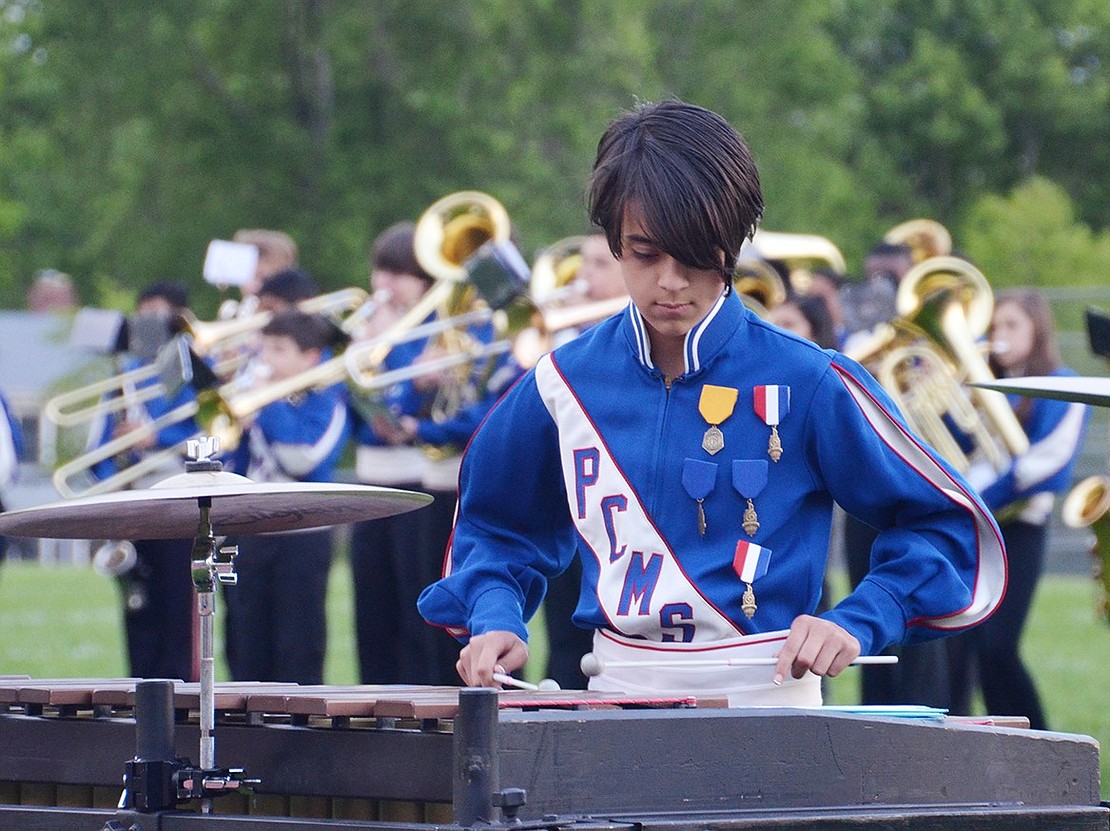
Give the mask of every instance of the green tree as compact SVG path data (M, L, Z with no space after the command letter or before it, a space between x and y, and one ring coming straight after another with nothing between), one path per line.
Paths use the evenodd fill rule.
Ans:
M966 222L961 226L959 236L966 241L966 250L995 287L1028 285L1042 286L1105 285L1110 257L1110 231L1095 232L1076 218L1073 202L1062 186L1042 177L1033 177L1003 196L991 194L981 197L969 210Z

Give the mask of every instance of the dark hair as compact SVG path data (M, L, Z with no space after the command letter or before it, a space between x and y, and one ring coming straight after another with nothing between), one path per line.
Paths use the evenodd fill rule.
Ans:
M268 278L264 280L257 293L259 296L266 295L276 297L290 304L294 304L300 301L320 294L320 290L315 280L306 272L298 268L289 268L277 272Z
M795 306L808 322L811 330L810 340L823 348L836 348L837 338L832 316L825 297L815 294L808 294L804 295L792 294L784 302Z
M1033 325L1033 341L1031 351L1023 372L1027 375L1038 376L1051 374L1062 366L1062 360L1056 339L1054 317L1048 301L1044 294L1038 290L1030 288L1017 288L999 292L993 301L996 309L1004 303L1011 302L1017 304L1031 320ZM1000 372L1000 367L992 362L991 369L997 376Z
M430 284L435 279L422 268L415 254L413 245L415 224L406 220L395 224L380 233L374 241L371 256L373 267L399 273L413 275Z
M262 335L288 337L295 341L301 350L318 349L324 350L330 347L341 347L346 344L348 338L332 321L323 316L291 309L276 313L273 317L261 330Z
M699 106L669 99L656 104L644 103L614 119L600 139L595 163L588 185L588 208L591 221L603 228L614 256L622 256L622 227L626 206L636 204L654 244L686 267L719 271L727 285L731 285L731 273L743 242L753 236L764 207L757 168L748 148L737 131L720 116Z
M830 282L834 287L838 289L843 286L846 280L845 276L833 268L826 266L817 266L812 271L813 276L819 276L824 278Z
M183 309L188 306L188 291L182 283L169 281L158 281L149 285L141 291L137 298L138 304L154 299L162 299L177 310Z
M912 249L907 245L903 243L899 243L879 242L872 246L867 253L867 257L876 256L906 256L912 259L913 255Z

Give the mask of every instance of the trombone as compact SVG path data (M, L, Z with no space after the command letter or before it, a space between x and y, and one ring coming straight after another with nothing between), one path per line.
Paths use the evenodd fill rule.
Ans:
M109 416L163 395L166 389L159 383L151 383L159 374L158 365L152 363L58 395L47 401L43 413L45 418L61 428L70 428L89 423L96 418ZM184 313L181 318L182 328L196 354L202 357L229 350L237 345L245 346L247 339L256 336L272 318L271 313L262 311L244 317L212 322L199 321L190 313ZM365 290L351 287L301 301L297 307L306 312L342 317L343 312L350 312L338 325L346 331L348 321L359 322L362 307L374 301ZM213 370L219 378L229 378L245 362L246 356L242 354L216 363Z

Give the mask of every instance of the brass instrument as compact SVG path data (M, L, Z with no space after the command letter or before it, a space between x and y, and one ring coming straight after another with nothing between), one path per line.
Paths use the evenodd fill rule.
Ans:
M95 552L92 559L93 569L99 574L109 577L119 577L131 570L137 563L137 552L133 542L126 540L107 540Z
M55 396L46 402L42 416L62 429L91 423L95 418L108 416L136 406L163 395L165 391L160 383L149 383L158 376L158 367L152 363ZM210 356L215 352L228 351L245 337L254 337L273 317L269 312L256 312L245 317L213 322L201 322L189 313L182 315L182 324L194 350L200 356ZM358 288L348 288L304 300L297 307L303 311L342 318L342 312L356 313L369 300L368 292ZM242 357L234 358L234 367L225 362L213 368L219 378L227 378L242 364Z
M575 281L583 261L581 249L586 237L581 235L577 235L564 238L543 249L534 262L529 283L529 295L536 304L547 304L567 299L573 302L576 297L580 297L582 292L576 285Z
M1074 528L1090 528L1094 535L1090 551L1093 557L1093 570L1095 579L1101 583L1097 607L1098 616L1110 624L1110 477L1103 475L1093 475L1084 479L1074 486L1065 498L1061 507L1062 520L1068 526Z
M192 348L199 356L212 358L215 363L213 370L219 378L227 378L243 364L244 356L255 337L272 320L273 314L267 311L255 311L247 315L211 322L200 321L189 311L181 314L183 331L189 335ZM331 318L341 330L348 334L368 316L377 305L366 290L356 287L349 287L302 300L295 305L297 309L308 314L319 314Z
M787 288L781 276L766 260L742 257L737 263L732 276L733 287L744 304L761 318L766 318L770 310L786 300Z
M911 426L960 472L965 474L976 460L981 458L1000 473L1006 470L1012 458L1028 451L1029 441L1003 393L964 385L995 380L974 338L987 332L993 310L993 296L983 273L965 261L954 257L932 257L914 266L901 280L896 301L899 316L889 324L881 324L865 341L849 351L848 355L866 365L899 406ZM972 453L964 453L945 421L946 416L975 445Z
M890 229L883 237L883 241L890 244L907 246L910 250L914 262L919 263L932 257L951 255L952 249L952 240L949 232L940 222L926 218L918 218L901 223Z
M767 231L760 228L754 235L750 244L741 251L741 260L759 259L770 260L783 263L787 270L789 288L804 295L808 290L814 268L825 267L839 274L845 273L846 267L844 257L836 245L826 238L819 235Z

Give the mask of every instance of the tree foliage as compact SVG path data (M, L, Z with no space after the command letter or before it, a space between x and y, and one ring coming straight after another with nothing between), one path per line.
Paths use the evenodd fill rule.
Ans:
M127 0L90 4L66 0L0 0L0 288L11 305L38 268L55 267L77 276L86 303L161 278L183 279L201 293L202 315L217 299L199 278L206 243L243 227L281 227L299 240L304 264L327 288L365 282L368 245L378 231L400 218L415 219L435 198L458 189L486 190L509 208L525 254L585 227L582 190L600 132L614 114L638 100L678 96L717 110L737 125L753 146L768 197L767 228L827 235L857 264L868 246L893 224L913 216L932 216L951 226L959 245L986 263L1008 249L984 224L1020 211L1026 191L1054 195L1038 207L1036 227L1073 236L1073 256L1095 263L1110 216L1108 188L1110 6L1096 0L978 0L777 0L742 4L721 0L462 0L449 4L404 0Z

